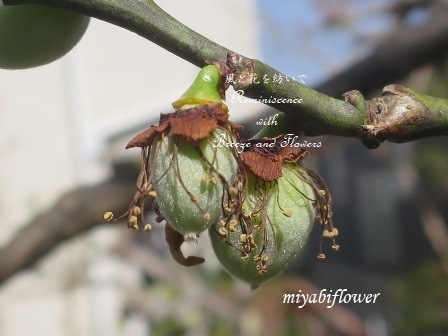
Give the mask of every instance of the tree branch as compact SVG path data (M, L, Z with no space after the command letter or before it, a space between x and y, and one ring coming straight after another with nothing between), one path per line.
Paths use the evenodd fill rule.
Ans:
M269 130L292 129L288 125L292 123L296 130L310 136L321 135L332 135L356 138L362 139L367 147L376 148L385 140L398 143L412 141L430 136L448 135L448 100L423 95L402 86L394 84L386 86L381 97L365 100L359 91L353 90L343 94L344 102L324 95L294 81L278 83L270 82L257 82L258 74L265 73L271 79L277 71L257 60L246 59L230 51L228 59L228 63L237 77L233 86L238 90L243 90L245 95L255 98L261 89L262 95L270 100L267 104L285 113L287 118L279 118L279 125L267 126L262 133L270 133Z
M404 142L419 139L423 137L448 134L448 101L439 99L435 101L430 97L413 95L423 106L415 116L415 110L408 116L406 110L410 97L409 90L396 90L393 94L403 99L390 100L378 98L367 103L358 92L354 101L348 95L344 96L345 101L332 98L294 81L275 82L272 80L268 82L262 81L263 76L270 78L282 76L286 78L282 73L259 61L246 58L232 52L188 28L165 12L151 0L31 0L3 0L5 5L30 4L40 4L69 9L110 22L134 32L157 44L172 53L200 67L210 62L224 62L227 54L227 62L233 70L235 77L234 88L247 97L266 100L266 104L286 113L285 123L293 122L297 132L303 132L307 135L333 135L363 139L369 148L376 148L382 141ZM380 132L376 123L389 124L388 118L394 120L394 127L385 131L383 127ZM381 108L382 113L372 112ZM397 105L397 100L403 104ZM372 120L372 114L377 116ZM415 123L408 123L411 119ZM399 125L402 120L405 124ZM424 130L420 131L421 125Z
M210 40L192 30L171 16L159 7L152 0L3 0L4 5L33 4L40 4L74 11L106 21L129 30L151 41L170 52L199 67L205 66L207 60L225 60L226 55L229 50Z
M227 62L234 71L234 81L233 86L236 91L285 113L289 118L288 120L294 119L296 124L300 125L300 131L304 131L308 135L322 135L327 134L352 137L356 137L360 127L366 119L365 111L359 111L356 107L341 100L330 97L316 91L293 80L277 82L271 80L266 82L261 78L265 75L271 79L275 76L286 78L283 74L260 61L246 58L231 52L228 55Z
M80 188L70 192L60 198L54 206L44 213L34 218L20 230L16 234L14 238L5 246L0 249L0 285L17 272L28 268L58 245L68 240L97 226L105 224L105 220L102 217L105 212L113 209L118 213L126 211L127 205L135 191L134 183L111 182L100 185Z

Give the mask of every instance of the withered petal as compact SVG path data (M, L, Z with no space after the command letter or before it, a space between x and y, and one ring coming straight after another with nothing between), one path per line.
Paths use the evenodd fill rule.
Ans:
M181 250L181 246L184 241L184 237L167 223L165 227L165 239L169 247L169 250L174 260L180 264L187 267L195 266L204 263L205 259L200 257L194 256L190 256L186 258Z
M294 147L287 146L283 148L281 155L282 161L290 163L297 162L301 161L304 157L312 153L299 147L298 148Z
M149 128L133 137L129 142L126 147L126 149L132 148L135 147L141 147L141 148L150 146L151 145L153 141L155 136L165 131L170 123L165 122L160 125L156 126L153 125L149 127Z
M246 167L257 177L267 182L275 180L282 176L281 167L282 169L282 161L280 155L262 155L261 153L253 152L244 152L241 154L242 160Z

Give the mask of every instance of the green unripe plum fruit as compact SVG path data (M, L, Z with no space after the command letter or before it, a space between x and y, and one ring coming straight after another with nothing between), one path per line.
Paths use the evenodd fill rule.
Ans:
M23 5L5 6L0 2L0 68L7 69L24 69L44 65L54 61L66 54L77 44L84 34L91 18L74 12L41 5Z
M263 282L283 272L300 253L303 249L308 239L314 220L314 209L311 199L315 198L312 188L300 178L297 169L304 169L300 166L295 164L284 164L282 171L283 176L275 182L264 182L256 178L252 173L248 173L248 195L246 199L244 211L246 215L253 213L253 223L256 228L251 235L256 246L245 258L240 250L244 249L242 244L247 238L242 233L240 225L225 239L217 232L216 227L210 229L209 233L214 251L219 261L229 274L251 285L252 288L256 288ZM263 250L263 237L265 233L267 241Z
M223 218L222 202L226 201L225 191L221 179L222 177L229 185L234 185L237 174L238 164L232 149L212 146L216 137L224 133L228 142L235 141L224 128L218 127L209 137L201 141L198 149L216 171L212 171L195 148L182 138L163 135L158 138L151 147L151 155L149 161L152 166L152 184L157 194L157 201L161 214L171 226L185 237L186 241L194 241L197 236L212 225Z

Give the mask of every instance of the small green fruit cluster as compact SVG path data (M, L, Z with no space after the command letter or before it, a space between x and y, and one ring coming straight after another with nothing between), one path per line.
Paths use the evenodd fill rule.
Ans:
M184 257L180 249L182 242L193 242L202 233L208 229L215 254L227 272L256 288L263 282L283 272L302 251L308 239L316 213L327 238L334 238L337 234L331 223L331 199L324 183L317 175L303 167L300 162L309 152L299 148L283 148L278 145L273 148L247 147L243 153L238 153L236 146L220 146L216 144L218 139L227 144L240 142L238 131L241 127L230 122L226 105L222 103L223 76L217 66L209 65L202 69L192 86L174 104L175 112L161 116L159 125L151 127L134 137L126 148L142 147L142 163L137 192L127 214L129 227L139 229L139 221L144 222L143 213L145 199L149 197L158 215L158 221L166 220L166 240L174 259L185 266L192 266L205 261L198 257ZM266 139L259 140L271 143L273 139Z

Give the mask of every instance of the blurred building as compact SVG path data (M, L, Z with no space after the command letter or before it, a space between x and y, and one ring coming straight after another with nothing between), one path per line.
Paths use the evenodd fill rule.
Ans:
M126 30L93 18L86 34L78 46L62 59L46 66L22 71L0 71L0 152L2 156L0 171L0 244L9 241L21 226L53 203L62 193L79 185L94 184L107 178L111 172L111 160L124 155L138 159L139 150L125 152L124 145L133 133L157 122L160 112L171 112L171 102L177 99L191 83L199 69L148 41ZM52 336L67 335L147 335L144 321L120 322L121 286L141 281L138 269L110 257L108 250L117 239L117 231L103 228L88 236L79 238L64 245L36 266L34 270L21 273L0 287L0 336L18 336L31 334ZM167 0L159 4L170 14L193 29L218 43L249 57L258 58L257 18L254 1L207 1L191 0L187 2ZM251 116L257 107L240 106L230 107L234 121L241 121ZM70 292L65 289L70 277L79 272L84 272L88 281Z

